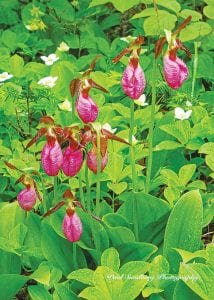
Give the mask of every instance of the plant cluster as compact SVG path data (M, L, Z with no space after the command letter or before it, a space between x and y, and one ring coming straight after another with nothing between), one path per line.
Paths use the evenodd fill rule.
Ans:
M214 5L212 0L199 1L131 0L126 2L118 0L44 1L11 1L1 0L0 55L0 128L1 132L0 149L1 160L0 171L0 293L3 300L18 299L87 299L91 300L172 299L212 299L214 278L212 237L214 204L213 183L214 174L213 101L212 83L214 74L210 67L213 61L213 15Z

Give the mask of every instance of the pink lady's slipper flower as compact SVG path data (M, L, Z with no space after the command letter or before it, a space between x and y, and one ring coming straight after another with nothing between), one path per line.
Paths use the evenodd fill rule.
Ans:
M21 208L25 210L25 211L29 211L33 208L35 204L37 199L38 199L41 201L42 201L41 197L37 189L37 186L34 180L28 175L22 175L16 182L16 184L21 182L26 188L19 193L17 197L18 202ZM16 167L12 165L7 163L7 167L8 165L11 169L15 169L19 171Z
M125 54L130 53L132 53L131 54L128 65L125 70L123 74L122 81L122 86L124 93L134 100L136 100L142 95L145 88L146 83L145 76L143 70L139 64L139 57L141 46L144 41L144 37L140 36L130 43L129 47L123 50L117 57L113 59L113 63L115 63L119 61Z
M98 113L98 107L91 98L88 94L88 90L86 90L80 92L78 98L76 102L76 109L79 116L81 120L85 123L93 122L97 119Z
M176 89L180 88L183 83L188 77L188 69L186 65L181 59L176 56L176 53L179 48L181 48L181 44L179 40L175 40L170 42L173 44L170 44L169 48L166 53L164 57L164 75L167 83L172 89Z
M165 30L166 37L163 37L156 42L155 49L155 56L156 58L160 55L164 45L167 41L168 45L168 48L165 55L163 60L164 66L164 73L165 79L168 85L173 89L177 89L181 87L183 83L188 77L188 69L185 63L181 59L177 57L177 51L180 49L184 51L190 58L191 54L187 48L182 44L180 40L176 38L176 35L190 22L191 18L191 16L190 16L180 25L176 31L172 33L171 31Z
M77 99L75 107L80 118L83 122L87 124L88 123L93 122L97 119L99 110L97 105L96 104L89 95L89 92L91 88L95 88L103 91L104 92L109 92L101 86L96 83L90 78L90 74L93 70L95 67L96 61L99 56L97 56L92 62L89 69L85 71L82 75L82 79L73 79L70 84L70 89L71 95L73 98L76 94L77 95Z
M58 141L62 138L62 134L63 132L61 127L59 126L55 126L54 121L50 116L45 116L40 119L40 123L41 123L45 126L41 128L40 128L38 132L34 138L27 144L26 149L30 147L33 144L42 136L46 136L46 141L47 141L42 150L41 157L42 166L47 175L52 176L56 176L58 173L61 167L63 162L63 158L62 151L60 145Z
M51 176L55 176L58 175L58 174L63 162L63 157L61 148L58 142L54 136L47 135L47 142L44 146L41 154L41 158L42 166L47 175Z
M26 211L30 211L34 206L36 202L37 196L35 189L31 187L27 187L19 193L17 197L18 202L21 208L25 210Z
M80 240L82 233L82 224L80 219L76 212L70 213L67 212L63 220L62 229L64 234L68 241L72 242L76 242Z
M90 170L94 173L96 174L98 170L98 164L97 149L95 145L87 154L87 165ZM108 154L107 149L104 155L105 156L100 155L101 157L101 169L100 171L102 172L106 166L108 161Z
M143 70L139 64L139 60L138 55L136 50L133 50L132 56L130 58L129 63L125 70L123 74L122 81L122 87L126 95L127 95L134 100L139 98L143 92L145 88L146 83L145 76Z
M76 175L80 170L83 163L83 154L81 149L73 146L69 145L65 150L63 154L63 160L62 169L65 175L72 177Z

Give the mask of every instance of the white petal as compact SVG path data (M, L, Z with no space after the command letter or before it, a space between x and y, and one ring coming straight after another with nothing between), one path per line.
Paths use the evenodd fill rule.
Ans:
M192 105L192 103L191 102L187 100L186 102L186 106L191 107Z
M183 109L179 107L176 107L174 111L175 115L175 118L182 120L183 120L184 116L185 113Z
M185 112L185 119L189 119L190 115L191 117L192 111L193 110L189 110Z

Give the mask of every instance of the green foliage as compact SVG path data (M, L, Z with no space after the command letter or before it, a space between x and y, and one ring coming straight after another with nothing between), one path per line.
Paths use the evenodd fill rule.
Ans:
M0 176L0 298L4 300L18 299L47 300L93 299L126 300L146 298L152 300L167 300L212 299L214 251L212 240L214 205L213 183L214 175L214 140L213 93L212 86L214 77L213 62L214 37L213 32L214 6L213 0L187 1L141 0L84 0L12 1L0 0ZM134 134L132 145L108 139L108 164L100 175L86 169L85 161L78 175L69 178L61 172L54 178L46 174L41 165L41 152L45 143L45 135L26 150L27 145L43 125L39 124L40 117L50 115L58 126L75 128L71 138L81 137L84 125L76 113L75 106L77 95L71 96L70 84L73 79L80 78L88 68L92 81L106 89L108 93L91 88L90 96L99 108L99 114L93 129L110 125L116 137L130 142ZM152 70L155 44L159 38L163 37L166 29L174 32L189 15L192 20L176 35L191 52L190 58L178 49L177 55L188 65L188 78L178 90L172 90L165 82L162 60L167 50L165 44L156 62L157 68L154 81ZM146 75L145 102L134 101L133 120L130 111L130 99L124 93L121 87L122 74L129 61L129 53L122 57L118 63L112 63L112 59L128 46L128 42L140 35L144 36L139 61ZM79 241L72 243L66 239L62 230L62 224L69 202L62 197L66 189L71 189L75 199L76 211L82 223L83 232ZM32 211L24 212L17 203L17 197L25 185L17 179L24 174L31 175L43 201L37 200ZM177 119L174 110L178 107L191 112L189 118ZM53 87L40 85L39 81L49 76L58 77ZM98 143L94 139L92 143L81 145L85 160L88 150ZM54 53L58 59L50 64L45 63L42 57ZM69 143L59 135L59 140L63 152ZM151 141L151 125L154 120L154 131ZM65 200L63 207L53 207ZM155 89L155 106L151 105ZM92 62L98 56L94 70ZM151 171L149 164L152 155Z

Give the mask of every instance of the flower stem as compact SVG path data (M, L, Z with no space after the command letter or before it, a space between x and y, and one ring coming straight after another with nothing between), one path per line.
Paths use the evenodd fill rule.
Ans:
M73 263L74 269L75 271L78 267L77 260L77 246L75 242L73 244Z
M56 204L57 202L57 184L58 186L57 176L54 176L53 181L53 203Z
M130 157L132 173L132 180L133 190L136 191L137 175L136 177L135 161L134 148L132 144L132 139L134 128L134 102L132 99L130 102L130 122L129 139L129 143L131 144L130 151Z
M84 197L83 189L82 182L82 177L81 170L78 174L79 185L79 189L80 195L81 203L84 204L85 208L86 206L86 205Z
M198 47L199 43L198 42L194 42L195 55L194 56L193 71L192 89L191 92L191 99L195 98L194 97L195 84L197 71L198 63Z
M86 208L87 206L87 210L90 214L91 211L91 207L90 196L90 189L88 175L88 168L86 163L85 165L85 175L86 191L86 201L87 205Z
M152 97L151 110L151 114L149 130L148 149L149 154L148 152L147 170L146 179L145 192L149 194L150 188L151 174L152 170L153 152L153 135L154 131L155 115L155 111L156 93L156 62L155 58L153 63L152 78Z
M96 215L99 216L100 216L100 182L101 166L101 155L100 151L101 147L100 146L100 132L98 128L97 133L97 176L96 193Z
M131 143L130 152L130 158L132 174L132 182L134 199L133 208L133 217L134 229L136 241L140 240L139 239L138 225L137 221L137 217L138 205L137 200L135 196L135 193L137 189L137 177L135 165L135 156L133 144L132 140L134 129L134 102L132 99L130 102L130 121L129 140L130 145Z

